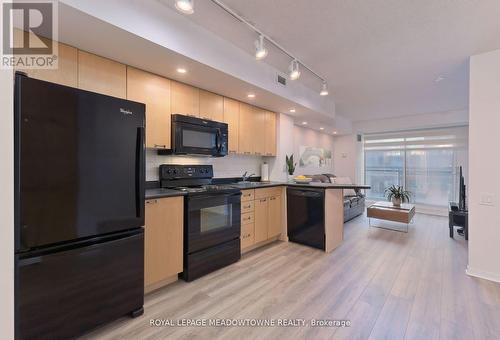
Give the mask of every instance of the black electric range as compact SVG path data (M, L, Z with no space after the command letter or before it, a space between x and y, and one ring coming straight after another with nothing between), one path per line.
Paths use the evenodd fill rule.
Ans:
M187 281L191 281L202 276L239 260L241 256L240 244L241 216L241 193L240 189L230 185L217 185L211 184L213 176L213 169L211 165L172 165L166 164L160 166L160 179L161 187L187 192L184 198L184 268L181 277Z

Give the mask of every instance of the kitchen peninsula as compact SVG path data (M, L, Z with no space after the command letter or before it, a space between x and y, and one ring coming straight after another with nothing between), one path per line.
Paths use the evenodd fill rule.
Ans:
M343 242L343 231L344 227L343 214L344 189L370 189L370 186L353 184L340 184L313 182L306 184L301 184L275 181L269 182L251 182L244 183L225 183L242 190L242 202L246 195L253 202L254 200L263 201L268 197L257 194L264 188L282 187L283 192L282 196L280 193L271 195L269 199L280 196L286 197L287 189L297 189L303 192L317 192L321 207L317 213L308 212L308 208L312 205L308 202L304 205L294 203L293 211L294 215L294 225L298 224L300 229L309 237L315 226L317 232L324 229L324 233L315 235L322 244L318 246L300 242L301 236L297 242L323 249L327 253L331 252ZM289 225L287 217L291 211L288 207L292 202L283 199L281 203L282 208L281 215L280 231L276 237L273 233L271 240L277 239L295 241L286 235L290 235ZM259 228L254 226L249 232L247 227L242 226L242 252L255 249L254 245L259 245L259 238L255 239L255 235ZM148 189L146 193L146 199L152 199L182 195L184 194L175 190L155 189ZM312 227L307 223L314 220L314 215L319 218L320 223L313 223ZM242 210L242 214L256 215L251 211ZM249 246L245 246L248 238L252 239ZM250 223L255 223L253 218L249 216ZM317 216L318 212L321 216Z

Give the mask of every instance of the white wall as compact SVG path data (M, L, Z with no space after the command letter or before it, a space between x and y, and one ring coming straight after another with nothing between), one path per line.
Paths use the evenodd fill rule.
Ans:
M334 154L334 161L335 175L343 177L350 177L354 182L359 183L357 176L358 145L357 141L357 137L354 133L349 135L339 136L334 138L335 151Z
M13 186L14 179L13 174L13 84L12 71L0 70L0 91L1 95L0 106L0 157L1 161L0 172L0 209L0 299L1 303L0 314L0 339L14 339L14 244L13 227L14 225L13 216L14 209L13 198L14 191Z
M467 109L465 109L452 111L417 114L407 116L384 119L368 120L358 121L353 123L353 132L371 133L388 132L406 130L440 127L460 126L467 125L469 120L469 114Z
M320 167L307 166L301 167L299 163L299 158L300 154L299 151L301 146L318 147L330 150L335 154L333 136L325 133L321 133L315 130L294 126L293 131L294 159L297 161L297 166L295 175L310 174L308 175L328 173L334 173L333 156L332 159L332 163L330 166Z
M269 173L271 181L287 181L287 175L285 162L286 156L292 154L294 151L293 133L294 127L294 122L292 117L284 114L279 114L277 124L277 157L265 157L269 164Z
M499 208L500 182L498 175L500 167L500 160L498 156L498 134L500 123L500 50L470 57L470 101L469 134L469 181L470 185L469 210L469 263L467 272L472 275L500 282L500 212ZM481 197L486 194L492 195L492 205L480 205Z

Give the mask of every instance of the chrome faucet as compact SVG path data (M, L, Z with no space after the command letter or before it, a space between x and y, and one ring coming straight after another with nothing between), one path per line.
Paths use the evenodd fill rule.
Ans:
M253 173L249 175L247 175L248 173L246 170L245 172L242 176L242 180L243 182L247 182L250 177L255 175L255 173Z

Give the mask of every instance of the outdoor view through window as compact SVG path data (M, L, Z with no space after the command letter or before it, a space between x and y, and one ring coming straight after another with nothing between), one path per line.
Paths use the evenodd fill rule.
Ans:
M369 199L384 200L384 190L391 185L400 185L412 193L412 202L419 204L438 206L446 206L448 202L457 200L458 180L457 168L461 165L467 179L467 127L454 127L456 128L422 130L372 135L366 135L364 139L365 165L365 183L371 186L371 190L366 191Z

